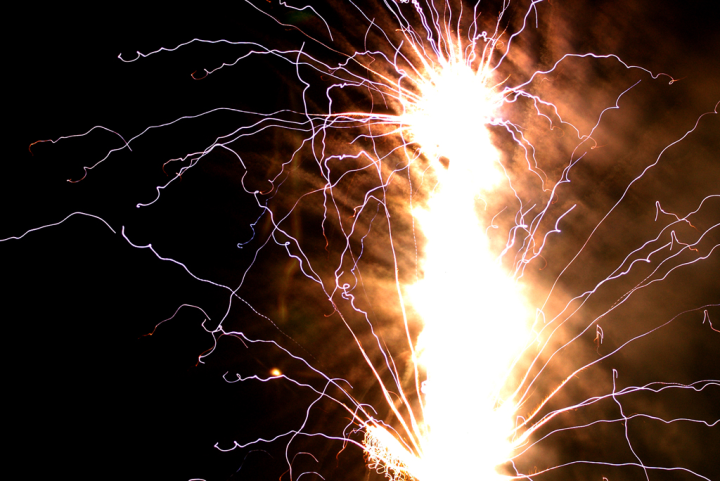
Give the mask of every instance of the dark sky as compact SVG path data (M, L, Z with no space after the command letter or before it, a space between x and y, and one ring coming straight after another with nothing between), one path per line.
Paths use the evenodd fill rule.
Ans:
M122 227L135 245L153 245L161 255L185 262L197 277L236 286L269 231L266 221L249 228L260 211L244 188L265 190L298 138L266 132L237 146L249 168L245 178L235 156L223 152L207 158L164 193L159 204L138 210L135 205L155 198L155 188L168 180L161 165L253 120L250 116L221 113L151 132L133 144L133 152L117 152L78 183L67 183L120 143L116 135L98 130L85 137L27 147L33 141L86 132L100 124L129 139L147 127L220 107L259 111L302 108L299 85L289 65L255 56L198 82L189 73L234 61L244 48L201 44L128 64L117 59L199 38L261 41L282 48L302 44L303 37L242 4L217 10L195 5L192 10L172 9L158 15L137 11L28 10L9 46L7 103L12 126L5 142L2 239L83 211L103 217L116 233L96 219L77 215L61 225L0 244L4 291L8 418L21 427L6 428L9 465L24 478L130 479L276 480L286 468L283 442L224 453L213 448L275 435L297 426L313 398L288 383L225 383L223 373L264 376L275 366L300 381L323 386L318 376L275 350L225 338L205 364L197 365L199 355L212 346L213 338L202 328L203 314L188 307L150 336L144 336L184 303L201 306L214 328L229 306L224 291L192 279L182 268L129 245L119 232ZM671 2L557 2L539 8L541 29L520 37L508 68L511 79L550 65L564 53L615 53L627 62L680 79L672 85L638 70L629 73L610 61L570 61L534 89L560 106L565 117L586 131L622 91L641 80L602 121L596 135L600 148L589 150L548 216L548 223L573 204L579 205L555 241L527 271L534 301L545 297L551 284L633 179L720 100L720 38L709 6ZM630 251L658 234L670 216L655 221L655 205L681 216L695 209L706 195L720 194L720 118L705 115L697 131L663 155L659 164L633 188L560 281L547 313L604 279ZM240 294L278 327L234 301L225 326L253 337L274 340L331 376L345 377L356 387L352 395L387 412L346 328L316 287L279 246L263 249ZM679 316L673 323L596 366L571 383L551 408L556 409L611 390L612 369L618 370L618 388L659 381L687 383L720 378L719 333L712 331L701 310ZM540 378L534 403L571 371L686 310L720 302L716 278L720 261L718 249L703 264L674 271L666 280L641 291L600 321L606 340L596 351L593 328L549 365L556 369ZM648 465L685 466L713 480L720 475L709 454L720 447L716 426L636 420L628 427L634 447ZM547 439L517 462L526 473L577 460L634 462L619 423L595 430L573 431ZM392 297L390 256L380 228L370 234L363 267L367 281L361 303L399 360L405 355ZM712 422L719 418L720 388L711 386L700 392L681 390L625 397L625 413L643 413L667 419L685 417ZM304 204L287 224L323 277L330 276L344 237L330 222L326 251L321 229L322 208ZM291 448L312 451L318 462L299 456L296 469L318 471L327 479L370 479L358 448L314 440ZM556 338L565 341L595 319L651 271L644 267L599 292ZM529 123L528 136L537 139L539 164L555 179L569 159L569 136L557 141L519 106L511 114ZM414 268L405 205L408 187L399 180L392 196L403 277L411 280ZM558 469L532 479L643 479L642 469L585 465ZM298 165L271 204L277 216L300 194L319 184L311 165ZM690 225L676 228L676 239L687 242L719 222L720 200L709 200ZM309 429L337 435L347 423L345 412L322 402L312 412ZM357 38L358 19L320 6L340 45ZM612 401L558 419L555 429L619 416ZM341 209L355 202L368 186L359 175L341 186ZM685 261L706 253L720 241L716 227ZM701 479L676 471L649 473L652 480ZM288 17L310 31L323 32L310 16ZM710 318L720 330L720 308L708 308ZM350 315L349 322L367 340L361 321ZM503 159L516 164L518 152L508 147ZM366 97L351 91L345 101ZM324 52L308 41L309 52Z

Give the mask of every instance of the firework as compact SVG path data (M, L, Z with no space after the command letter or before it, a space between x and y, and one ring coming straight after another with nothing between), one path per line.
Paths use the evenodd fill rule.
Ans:
M656 460L640 422L714 426L713 415L673 412L632 406L666 392L694 393L701 399L718 386L717 373L681 380L659 374L647 378L609 361L690 316L708 326L703 335L712 336L717 299L678 288L672 277L693 271L694 287L708 285L701 271L717 257L716 191L699 190L684 206L670 206L658 196L649 203L655 227L635 227L625 206L647 190L669 147L685 145L712 120L698 112L631 169L611 171L622 187L596 196L594 180L610 174L596 166L608 144L615 112L646 83L667 83L674 78L601 52L560 55L538 66L526 39L544 18L539 4L482 8L390 3L374 7L349 5L358 24L340 31L336 26L343 15L318 8L249 8L271 28L294 30L285 41L189 43L178 48L121 56L130 66L196 48L235 48L227 59L192 74L206 84L262 57L271 57L286 85L279 85L280 107L238 104L171 116L162 126L128 136L122 128L88 130L85 140L101 134L118 147L77 169L69 178L80 188L152 134L211 119L223 132L197 133L197 144L163 156L161 172L168 176L136 198L135 224L126 222L127 210L72 209L54 221L66 227L83 217L101 228L168 265L221 298L215 304L183 298L168 313L155 315L147 330L157 339L188 315L201 338L199 366L235 388L290 397L299 416L282 420L256 405L268 425L261 429L240 426L211 444L249 459L270 454L294 478L332 473L332 459L364 459L373 470L393 478L490 477L500 474L520 477L571 476L583 468L606 477L617 467L632 473L665 471L707 480L709 473L675 460ZM227 225L233 248L215 248L218 216L183 233L181 215L162 225L162 205L185 198L174 210L190 215L234 203L245 206ZM596 68L615 83L583 95L589 113L562 99L574 74ZM565 456L556 446L590 434L625 446L621 454ZM192 199L193 178L232 178L235 194L216 186ZM682 301L667 309L648 309L649 300L675 290ZM617 319L640 316L644 318L617 335ZM630 225L638 234L621 242L614 232ZM230 352L260 363L229 361ZM261 92L269 87L259 82L242 88ZM157 242L149 227L168 231ZM124 167L129 179L139 177L137 168ZM244 402L238 411L253 413L252 403ZM337 468L336 477L351 477L346 468Z

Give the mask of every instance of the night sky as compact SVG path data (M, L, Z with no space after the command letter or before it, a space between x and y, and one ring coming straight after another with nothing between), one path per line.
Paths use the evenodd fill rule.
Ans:
M215 353L198 366L198 356L214 345L201 311L184 307L173 320L152 329L186 303L202 307L212 329L229 307L226 292L191 278L179 265L161 261L147 249L134 249L119 233L123 226L134 245L152 245L163 256L184 262L196 276L235 287L270 231L267 221L249 227L260 211L245 189L267 189L298 137L266 132L237 145L248 166L247 175L229 152L213 153L166 190L157 204L139 210L180 167L174 163L163 173L163 162L209 145L215 138L250 122L252 116L220 113L152 131L93 170L79 183L83 170L123 143L113 134L99 129L86 137L28 147L32 142L85 132L100 124L129 139L148 127L221 107L267 112L282 108L303 109L292 65L254 56L198 82L189 74L236 60L244 48L224 45L196 45L129 64L118 60L196 38L258 41L281 49L306 42L308 51L324 55L323 49L244 4L219 9L169 9L161 14L100 8L90 12L68 9L27 11L10 45L6 95L11 127L5 138L2 239L57 221L78 210L102 217L117 233L98 220L82 216L0 245L6 353L6 440L11 446L5 457L20 479L149 479L275 480L287 469L283 441L225 453L215 450L297 428L312 397L286 382L228 384L222 375L267 375L275 367L301 382L323 386L318 375L266 346L245 346L237 339L223 338ZM649 2L554 2L538 6L540 29L519 37L506 68L512 79L547 68L564 53L614 53L626 62L679 79L674 84L641 71L628 72L611 61L572 60L539 84L537 92L560 105L568 119L587 132L622 91L641 80L602 121L596 133L599 148L588 150L547 218L553 220L573 204L578 206L540 258L528 266L525 279L534 302L542 302L553 282L634 178L720 100L720 37L710 5ZM559 283L548 305L549 313L608 276L629 252L659 233L671 216L655 219L657 201L665 211L685 216L710 194L720 194L720 117L707 114L693 134L667 152L602 225ZM271 339L328 374L349 380L356 398L375 405L381 418L388 411L348 332L316 285L307 280L282 248L263 249L239 294L275 324L235 300L225 325L255 338ZM612 371L618 370L617 389L657 381L687 383L720 378L720 333L712 330L701 309L678 316L672 323L586 371L549 406L557 409L612 390ZM685 311L720 302L717 274L720 270L720 247L705 262L673 272L601 319L605 342L596 347L594 328L552 362L531 400L536 403L570 372ZM720 479L720 472L710 453L720 448L719 428L689 422L669 424L640 419L629 422L632 444L647 465L683 466L711 479ZM620 423L550 437L517 462L526 473L578 460L633 463ZM359 301L399 360L407 355L393 302L391 258L379 229L370 234L363 267L367 282ZM624 412L713 422L720 418L720 388L712 385L699 392L674 389L658 394L641 393L623 399ZM316 439L295 443L291 452L312 451L296 460L298 470L318 471L327 479L383 479L365 468L359 448ZM326 280L331 275L343 234L330 224L324 244L321 206L303 206L288 224ZM651 272L640 266L634 274L603 289L558 334L559 341L577 333ZM569 137L547 132L519 106L515 112L537 140L539 164L555 179L569 159ZM393 197L401 277L411 281L415 268L405 185L399 180ZM645 479L641 468L575 465L532 478L538 481L574 479L615 481ZM310 164L297 165L271 206L280 215L303 192L320 185ZM317 6L332 28L338 45L356 40L366 25L343 11ZM307 429L340 436L348 414L323 401L312 412ZM693 240L720 220L720 200L715 198L674 235L678 241ZM611 400L558 418L555 429L620 415ZM367 180L360 175L341 187L349 206L365 191ZM501 131L494 134L510 166L521 161ZM702 255L720 243L720 229L714 228L697 247ZM651 472L650 480L700 480L683 472ZM285 17L320 35L324 29L309 15ZM720 307L706 309L715 329L720 330ZM351 314L348 320L363 340L369 333ZM368 101L360 92L349 92L343 101ZM502 196L489 202L488 212L508 201Z

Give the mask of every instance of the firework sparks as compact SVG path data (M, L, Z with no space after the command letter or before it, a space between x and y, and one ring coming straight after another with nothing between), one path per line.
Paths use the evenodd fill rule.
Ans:
M683 146L717 116L698 114L634 171L629 171L611 202L583 197L567 185L582 180L593 148L605 148L607 118L644 82L660 77L649 69L632 67L616 55L582 54L556 57L543 68L527 67L522 35L544 15L535 2L515 9L498 8L489 23L477 8L413 3L384 5L380 19L367 6L353 11L366 21L358 32L339 32L331 15L322 9L291 7L255 12L284 27L304 32L299 45L275 48L266 43L215 41L213 46L240 48L240 54L192 75L206 83L260 57L274 57L300 87L292 109L218 108L163 123L163 131L217 114L236 125L208 144L162 159L169 179L158 183L153 195L133 199L142 212L160 208L220 151L243 172L239 184L248 208L233 244L251 255L230 263L241 277L209 272L200 262L187 260L187 247L174 248L126 225L114 212L97 215L86 209L4 237L24 242L53 224L69 225L77 219L98 219L131 246L175 266L189 278L222 293L224 309L216 312L200 301L174 305L175 316L155 316L153 336L192 310L206 319L201 325L212 340L199 362L227 366L222 356L239 345L263 364L255 373L229 366L223 380L233 384L289 385L302 420L284 428L281 423L253 437L252 430L215 444L220 451L258 452L280 444L290 477L327 476L327 468L312 449L335 453L360 449L372 470L394 479L491 478L499 471L510 477L540 479L548 472L562 477L580 465L593 468L663 472L710 480L708 471L654 459L633 427L641 420L714 427L715 418L636 408L638 395L672 392L704 394L718 387L717 373L673 383L662 375L625 384L626 370L605 365L606 389L578 388L578 380L619 353L625 353L686 314L696 313L712 335L717 299L691 299L654 324L642 321L618 338L611 319L657 286L673 286L672 277L717 261L717 220L711 215L719 197L712 189L681 208L656 198L651 205L657 227L605 261L598 275L573 285L579 265L589 270L609 237L607 226L624 225L615 218L641 183L647 182L670 146ZM583 117L556 97L569 65L576 61L615 66L618 72L637 71ZM538 459L563 432L581 434L604 424L620 426L625 456ZM87 129L86 139L103 132L119 146L87 163L69 179L84 189L118 156L134 150L157 128L128 137L121 128ZM299 319L325 316L322 331L347 333L335 339L298 325ZM133 66L169 54L165 49L121 57ZM317 345L355 345L355 354L322 351ZM578 237L571 255L556 246L564 235ZM257 157L269 141L277 152L268 163ZM339 421L317 420L317 412L337 409ZM576 217L581 210L594 212L589 229ZM307 448L322 439L339 444L340 448ZM249 317L271 328L275 334L240 321ZM208 43L196 41L167 50L182 51ZM278 256L289 260L282 271L272 266ZM340 365L366 366L362 376ZM546 154L548 134L556 145ZM597 200L602 208L586 208Z

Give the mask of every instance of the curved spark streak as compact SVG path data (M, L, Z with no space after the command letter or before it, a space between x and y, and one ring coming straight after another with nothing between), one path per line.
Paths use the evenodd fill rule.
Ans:
M720 304L710 304L685 311L678 314L666 322L656 327L651 330L630 339L618 347L614 350L592 362L583 366L575 371L562 382L540 405L532 414L517 427L521 427L534 417L554 395L558 393L563 386L574 377L581 372L621 351L621 350L631 343L647 336L667 326L681 316L688 313L707 309L709 307L719 307ZM553 412L547 415L535 423L523 436L521 440L526 439L536 430L556 416L564 412L571 411L581 405L588 405L584 402L578 405L561 409ZM577 336L573 339L565 344L551 355L551 358L572 342L578 339L581 336ZM593 402L609 397L613 397L617 394L614 392L605 396L594 398ZM716 385L720 386L720 381L710 381L709 385ZM547 365L547 363L540 371L535 379L537 378ZM671 387L690 387L682 385L674 385ZM639 388L645 390L647 387ZM626 393L632 391L627 391L620 394ZM534 380L529 384L533 384Z
M13 236L2 239L0 239L0 242L5 242L11 240L19 240L23 238L30 233L35 232L51 227L57 226L62 224L73 216L78 215L94 218L100 221L104 224L115 234L118 233L105 220L98 216L91 214L77 211L70 214L61 220L57 222L40 226L35 228L31 228L22 234L18 236Z
M665 424L669 424L677 422L687 422L701 424L707 427L713 427L720 423L720 419L710 422L702 420L686 418L676 418L667 420L659 417L643 414L634 414L629 416L613 419L599 419L586 424L564 428L560 428L553 430L536 440L531 444L527 445L523 450L517 453L514 457L518 457L542 441L554 434L569 431L585 428L604 423L622 423L632 419L641 418L649 419L661 422ZM715 383L709 383L708 385L718 385ZM685 388L690 388L690 386L681 386Z

